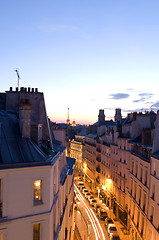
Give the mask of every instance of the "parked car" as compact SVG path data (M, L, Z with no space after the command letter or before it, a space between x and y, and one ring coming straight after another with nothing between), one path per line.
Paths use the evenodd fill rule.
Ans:
M84 186L84 184L81 180L79 183L78 181L78 187L81 188L79 187Z
M120 240L120 238L118 234L116 233L111 233L110 236L110 240Z
M114 224L113 220L110 218L106 218L105 221L105 225L107 229L108 227L109 224Z
M108 217L108 213L107 213L106 209L102 208L98 208L98 212L99 218L104 220L105 219Z
M110 237L113 233L117 233L117 230L115 225L113 224L109 224L108 227L107 231L108 229L108 234Z
M86 189L82 189L84 190L82 191L85 196L85 193L88 193L88 190L85 188Z
M88 198L89 204L92 198L93 200L94 198L91 194Z
M89 192L85 194L85 197L88 199L91 195Z
M82 192L84 188L85 189L86 189L85 186L81 186L80 189Z
M97 200L93 199L91 199L90 204L93 208L97 202Z
M101 205L98 203L96 203L94 207L95 212L98 213L98 209L100 209Z

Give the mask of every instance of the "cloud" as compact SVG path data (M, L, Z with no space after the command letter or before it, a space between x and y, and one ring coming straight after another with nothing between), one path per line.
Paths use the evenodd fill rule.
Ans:
M139 98L141 99L133 100L134 103L142 102L146 100L145 98Z
M135 109L122 109L122 112L130 113L133 112L143 112L151 110L148 108L144 108L140 109L142 108L139 108Z
M132 88L129 88L125 90L129 91L134 91L134 89Z
M76 27L76 26L64 24L51 24L49 25L44 25L39 27L39 29L47 32L62 31L74 31L79 29Z
M116 93L114 94L110 94L111 98L111 99L115 99L116 100L128 98L130 95L125 93Z
M155 94L149 93L144 92L146 93L140 93L137 95L141 98L138 99L133 101L135 103L142 102L146 101L154 95Z
M149 98L153 96L155 94L149 93L139 93L138 95L142 97Z
M155 103L150 107L155 108L159 108L159 101Z

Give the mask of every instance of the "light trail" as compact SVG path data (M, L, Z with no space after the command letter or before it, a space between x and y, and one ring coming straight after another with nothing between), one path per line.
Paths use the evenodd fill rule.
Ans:
M75 191L75 192L79 192L78 193L77 197L82 201L86 208L85 210L92 224L93 229L95 233L96 239L101 239L105 240L105 237L101 226L98 219L92 209L85 203L84 198L75 184L74 183ZM100 229L100 234L99 232ZM100 236L101 235L103 236Z
M98 234L99 235L98 231L97 230L97 228L93 220L94 220L91 215L91 212L87 205L85 204L84 199L77 187L74 185L76 189L76 190L78 193L77 198L82 201L83 205L84 204L86 208L85 210L91 222L95 235L96 239L98 240L98 239L97 232Z

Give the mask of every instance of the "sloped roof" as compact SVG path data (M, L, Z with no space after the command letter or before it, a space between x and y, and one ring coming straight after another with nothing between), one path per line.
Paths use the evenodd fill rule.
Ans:
M94 126L114 126L116 123L111 120L109 121L97 121L97 122L92 125Z
M47 162L48 160L48 155L40 148L30 139L27 139L21 138L21 136L19 128L19 122L17 117L16 114L11 113L1 110L0 113L1 130L0 133L0 150L1 156L0 169L4 164L8 164L29 163L38 163Z

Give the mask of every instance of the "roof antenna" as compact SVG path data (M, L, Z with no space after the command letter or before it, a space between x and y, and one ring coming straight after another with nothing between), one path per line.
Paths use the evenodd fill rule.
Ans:
M19 85L20 81L19 80L20 80L19 71L16 69L15 71L17 75L18 79L18 90L19 92Z

